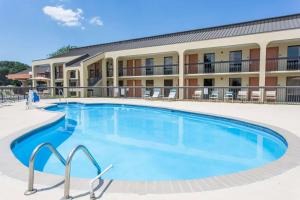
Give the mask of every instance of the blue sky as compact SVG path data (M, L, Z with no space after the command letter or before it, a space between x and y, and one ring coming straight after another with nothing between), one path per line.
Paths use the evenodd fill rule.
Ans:
M0 0L0 60L14 60L23 62L29 64L35 59L46 58L48 54L65 45L83 46L93 44L166 33L219 25L244 21L269 17L300 13L300 0Z

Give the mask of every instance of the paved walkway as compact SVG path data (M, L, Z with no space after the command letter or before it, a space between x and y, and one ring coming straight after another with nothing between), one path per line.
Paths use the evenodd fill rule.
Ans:
M130 103L143 105L160 106L201 112L206 113L228 116L255 121L281 127L299 136L300 138L300 105L275 105L253 104L210 103L204 102L170 102L121 99L77 99L77 101L90 102ZM222 200L226 199L235 200L284 200L300 200L300 166L282 174L268 179L247 185L226 189L196 193L162 194L153 195L141 194L120 194L104 193L102 199L126 200L143 199L147 200L172 199L176 200L181 199ZM28 127L45 122L56 116L56 113L39 110L25 110L25 103L21 102L10 106L0 107L0 139ZM24 196L23 193L26 188L26 182L11 178L0 172L0 199L14 199L18 200L25 199L59 200L63 196L63 192L62 188L56 188L51 190L40 192L31 196ZM39 105L44 105L55 100L43 100ZM77 199L89 199L88 195ZM78 194L84 191L73 191L70 192Z

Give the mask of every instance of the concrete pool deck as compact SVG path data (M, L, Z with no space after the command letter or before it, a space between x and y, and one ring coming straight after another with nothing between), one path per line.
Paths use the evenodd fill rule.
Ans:
M75 101L90 103L124 103L153 106L159 106L171 108L224 116L248 120L266 124L283 128L300 137L300 123L299 119L300 109L300 105L277 105L255 104L210 103L204 102L186 102L176 101L172 102L162 101L151 101L128 99L70 99L70 101ZM197 199L265 199L296 199L300 199L300 192L299 188L300 182L300 166L291 169L279 175L249 184L240 186L210 191L198 192L182 193L179 184L178 193L162 194L137 194L139 192L122 194L114 193L104 193L101 199ZM56 117L58 113L48 112L40 110L25 110L25 103L21 102L10 106L0 107L0 124L1 130L0 135L0 139L4 138L14 133L36 125L44 123ZM63 195L63 190L60 186L50 190L46 190L30 196L24 196L23 194L27 186L27 182L7 176L5 173L0 172L0 199L60 199ZM42 106L54 102L58 100L43 100L39 105ZM70 194L81 194L88 191L72 190ZM88 195L78 199L89 199ZM37 184L37 188L46 187ZM136 188L131 189L136 190Z

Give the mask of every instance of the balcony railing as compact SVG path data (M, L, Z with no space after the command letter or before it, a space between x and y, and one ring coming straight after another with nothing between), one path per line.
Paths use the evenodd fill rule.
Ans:
M249 72L258 72L259 70L259 60L257 59L255 60L251 60L231 61L220 61L214 62L194 63L190 63L185 65L185 73L188 74L195 74L216 73L228 73Z
M282 57L280 58L270 58L266 60L266 71L296 71L300 70L300 57Z
M79 87L80 85L80 81L78 80L69 80L69 86L72 87Z
M128 67L120 68L119 71L119 76L144 76L163 75L171 75L178 74L178 64L174 64L172 65L158 65L148 66L132 67Z
M300 104L300 86L293 86L255 87L236 87L232 86L222 87L205 87L201 86L179 87L147 87L143 86L137 87L131 87L127 86L119 87L109 87L95 86L85 87L71 86L69 87L44 87L40 88L26 87L0 87L0 103L5 102L11 102L26 99L30 89L34 89L37 90L41 98L50 98L57 97L59 91L63 90L67 97L76 96L80 92L86 92L89 97L104 97L102 98L111 97L132 98L165 99L167 96L169 99L178 99L181 95L184 100L205 101L235 103L233 102L242 103L250 102L253 103L272 103L295 104ZM172 98L170 96L171 90L173 94ZM155 91L156 95L154 98L154 92Z

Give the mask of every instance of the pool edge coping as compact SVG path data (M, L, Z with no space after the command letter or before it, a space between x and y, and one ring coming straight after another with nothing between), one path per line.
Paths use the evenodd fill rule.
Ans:
M167 181L128 181L108 180L104 181L104 185L109 185L109 186L106 192L111 193L155 194L186 193L208 191L220 189L224 189L253 183L267 179L283 173L299 165L300 163L300 138L291 132L282 128L267 124L245 119L223 115L202 112L185 109L179 109L167 106L147 105L142 103L94 102L89 102L75 101L69 103L94 104L105 104L126 105L152 107L178 111L191 113L236 120L256 125L270 129L282 136L288 143L287 151L281 158L263 166L256 168L227 175L215 176L199 179ZM0 154L0 170L3 174L15 179L27 182L28 174L28 168L24 166L21 162L16 159L11 150L11 144L18 138L38 129L48 126L62 119L66 115L63 113L54 111L56 115L43 123L39 123L33 126L25 128L19 131L13 133L5 137L0 140L0 146L4 149ZM35 174L36 181L38 185L44 185L48 186L57 183L58 180L63 180L62 176L44 173L36 171ZM82 190L86 190L90 179L71 178L72 189ZM40 107L44 108L55 105L55 103ZM42 109L42 112L54 112Z

